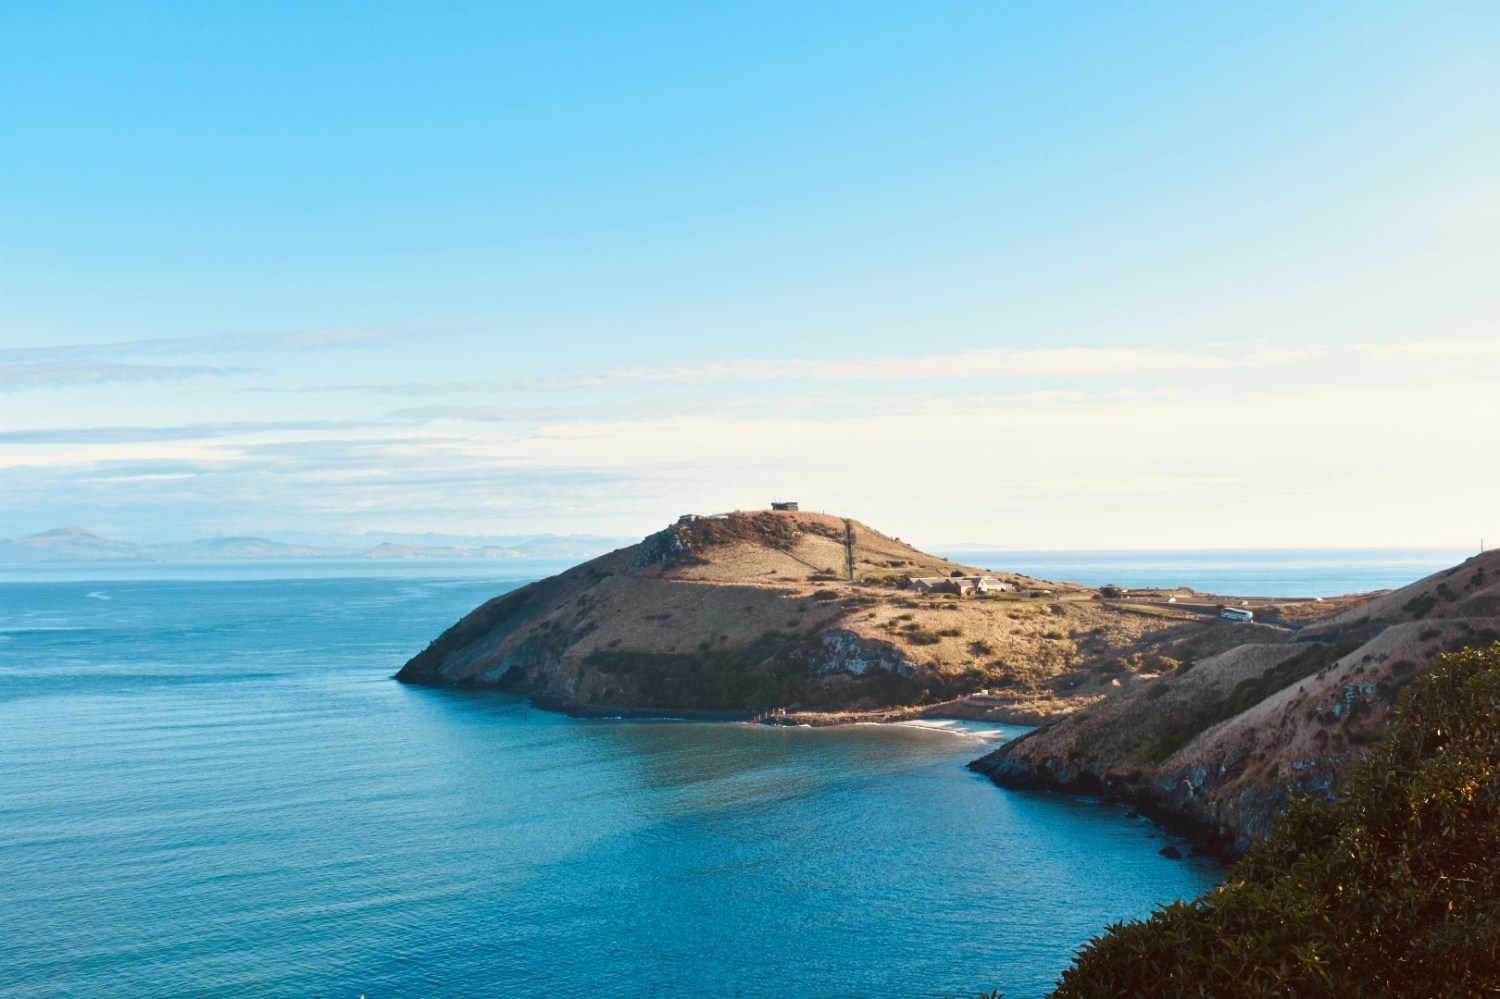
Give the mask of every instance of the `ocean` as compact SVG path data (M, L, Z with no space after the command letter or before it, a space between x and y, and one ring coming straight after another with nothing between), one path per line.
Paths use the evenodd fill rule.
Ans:
M1092 586L1114 585L1131 588L1187 586L1204 593L1243 596L1327 597L1399 587L1476 555L1477 549L1437 548L1396 548L1392 549L1262 549L1172 550L1048 551L966 549L940 552L955 561L1002 572L1016 572L1050 581L1070 581Z
M35 566L0 570L0 965L0 994L10 996L595 996L945 996L999 988L1011 999L1043 995L1080 944L1106 924L1206 890L1223 872L1212 860L1161 858L1168 835L1116 806L1053 795L1001 791L963 765L1021 729L964 725L786 729L722 723L574 719L534 709L509 694L409 688L390 679L402 663L470 608L547 567L468 563Z

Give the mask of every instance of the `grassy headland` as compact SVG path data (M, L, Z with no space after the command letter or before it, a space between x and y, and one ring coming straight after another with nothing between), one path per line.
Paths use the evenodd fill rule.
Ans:
M683 519L643 541L495 599L460 621L402 669L400 680L437 684L495 686L531 694L541 704L573 711L691 711L746 715L782 710L805 720L930 712L1032 722L1054 717L1128 687L1176 663L1212 655L1261 633L1267 641L1285 640L1290 632L1272 627L1234 625L1184 607L1132 605L1103 599L1093 588L995 573L1009 589L980 595L917 592L907 587L909 578L985 573L918 550L855 521L813 513L755 512Z

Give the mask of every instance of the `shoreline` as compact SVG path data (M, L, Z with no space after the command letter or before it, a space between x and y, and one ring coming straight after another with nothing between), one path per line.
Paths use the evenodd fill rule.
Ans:
M836 727L845 725L893 723L925 719L980 722L1035 727L1064 716L1070 712L1048 711L1018 703L976 705L966 697L936 704L853 711L790 711L760 714L751 719L760 724L819 727Z
M1077 710L1065 700L1049 700L1050 709L1037 701L1003 700L969 695L931 704L899 706L888 708L837 711L718 709L601 705L514 691L494 684L431 682L421 678L403 677L398 673L388 677L398 683L425 688L470 691L488 690L525 697L529 704L540 709L577 718L743 722L771 726L836 727L846 725L902 722L922 719L989 722L997 724L1037 727L1061 718Z
M1186 841L1190 847L1190 855L1209 857L1228 867L1243 855L1244 850L1237 848L1233 837L1212 823L1184 813L1161 803L1157 796L1148 791L1133 792L1093 781L1064 782L1042 778L1030 773L1023 777L1008 773L995 772L982 766L990 754L968 763L968 769L983 776L1001 790L1058 795L1076 799L1092 799L1129 808L1158 827Z

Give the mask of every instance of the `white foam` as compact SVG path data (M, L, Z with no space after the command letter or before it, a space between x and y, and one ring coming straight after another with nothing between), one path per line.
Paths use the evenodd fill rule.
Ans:
M1014 726L996 727L992 724L975 721L955 719L911 719L892 723L896 725L949 733L959 737L975 739L988 742L1005 742L1015 737L1025 730L1026 726Z

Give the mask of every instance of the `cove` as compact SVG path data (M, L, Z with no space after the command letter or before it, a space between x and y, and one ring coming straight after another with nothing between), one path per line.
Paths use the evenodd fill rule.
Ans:
M1116 807L1055 796L1003 792L963 767L1009 731L953 733L902 725L803 730L719 723L575 719L538 710L511 695L410 688L391 681L391 672L442 625L514 582L461 576L391 574L383 578L30 580L0 585L0 858L7 868L5 992L19 996L208 994L422 996L550 995L939 996L1001 987L1011 999L1044 994L1077 946L1107 923L1207 889L1222 871L1208 860L1160 858L1163 833Z

